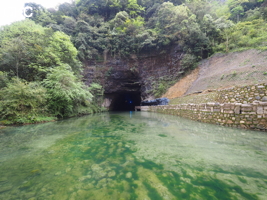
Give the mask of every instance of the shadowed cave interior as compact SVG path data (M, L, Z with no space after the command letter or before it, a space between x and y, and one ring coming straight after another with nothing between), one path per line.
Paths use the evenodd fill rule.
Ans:
M119 92L108 95L105 96L107 96L111 99L112 99L109 109L111 111L133 111L135 110L135 106L140 106L141 100L141 96L140 92L133 91L135 92Z

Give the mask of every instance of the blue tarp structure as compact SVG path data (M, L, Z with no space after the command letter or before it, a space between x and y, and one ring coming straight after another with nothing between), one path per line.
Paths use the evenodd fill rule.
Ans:
M169 101L169 99L167 98L158 98L153 100L147 101L143 101L141 102L141 106L145 106L158 105L168 105Z

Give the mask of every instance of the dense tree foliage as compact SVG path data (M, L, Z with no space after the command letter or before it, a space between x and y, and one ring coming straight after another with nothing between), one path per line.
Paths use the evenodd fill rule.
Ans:
M71 42L70 37L62 32L54 32L52 29L46 28L36 24L30 20L20 21L12 24L12 25L3 27L0 33L0 70L8 72L11 76L14 75L27 81L42 80L45 76L49 68L59 65L62 63L68 63L75 72L79 71L80 65L76 57L78 52Z
M68 116L72 115L75 111L77 109L88 101L92 100L92 95L86 87L82 82L77 80L77 78L71 70L68 70L68 65L61 65L50 70L52 71L48 74L46 79L44 79L43 84L47 89L49 102L48 105L49 107L55 115Z
M0 119L6 119L5 123L29 123L46 120L48 115L53 118L53 116L62 117L71 116L82 113L88 113L97 111L96 103L92 101L93 97L89 87L84 85L80 79L79 81L81 63L77 60L78 51L72 43L69 36L62 32L43 27L30 20L13 23L12 25L3 27L0 33Z
M267 15L266 5L263 0L215 0L211 1L205 0L173 0L167 1L153 0L80 0L75 2L61 4L57 10L45 10L40 6L34 5L39 14L32 17L32 20L46 27L51 27L55 30L60 30L71 36L72 42L78 50L78 58L82 61L102 59L104 53L109 53L110 55L123 56L127 57L131 54L141 54L146 52L155 51L161 52L165 48L171 45L179 45L184 53L190 55L199 59L207 57L216 51L228 51L232 49L232 44L231 33L236 24L249 20L250 21L260 19L265 20Z

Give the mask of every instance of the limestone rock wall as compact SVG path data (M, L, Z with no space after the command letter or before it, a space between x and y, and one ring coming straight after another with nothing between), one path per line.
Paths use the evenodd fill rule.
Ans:
M182 59L183 55L179 46L176 45L172 47L167 49L165 53L161 53L157 52L144 54L141 56L131 55L130 57L126 58L108 56L106 60L97 62L98 61L92 61L85 64L84 63L83 80L88 86L93 82L100 83L103 87L105 91L105 94L110 94L118 92L123 92L140 91L142 100L146 100L152 95L153 85L157 82L162 79L167 80L176 80L183 75L184 69L180 65L180 60Z

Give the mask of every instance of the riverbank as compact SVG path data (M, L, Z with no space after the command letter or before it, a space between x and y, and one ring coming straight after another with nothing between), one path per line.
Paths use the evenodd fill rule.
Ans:
M15 121L7 120L6 119L1 121L0 122L0 129L3 128L4 128L8 126L20 126L24 125L37 124L56 121L59 119L55 117L40 117L40 118L25 120L24 121L20 123L19 121L13 122Z
M183 104L179 105L157 106L151 106L145 107L146 111L175 115L201 122L209 123L231 127L250 129L256 130L267 131L267 102L256 102L252 104L231 103L229 104L210 103L202 104Z
M0 130L2 126L4 129L5 127L10 126L20 126L34 124L38 124L43 123L52 122L64 119L67 119L75 117L81 117L86 115L90 115L96 113L104 112L108 111L104 108L100 108L98 112L81 112L77 115L73 115L68 117L61 118L53 117L44 116L40 116L30 119L25 118L25 117L21 119L21 118L14 120L0 119Z

